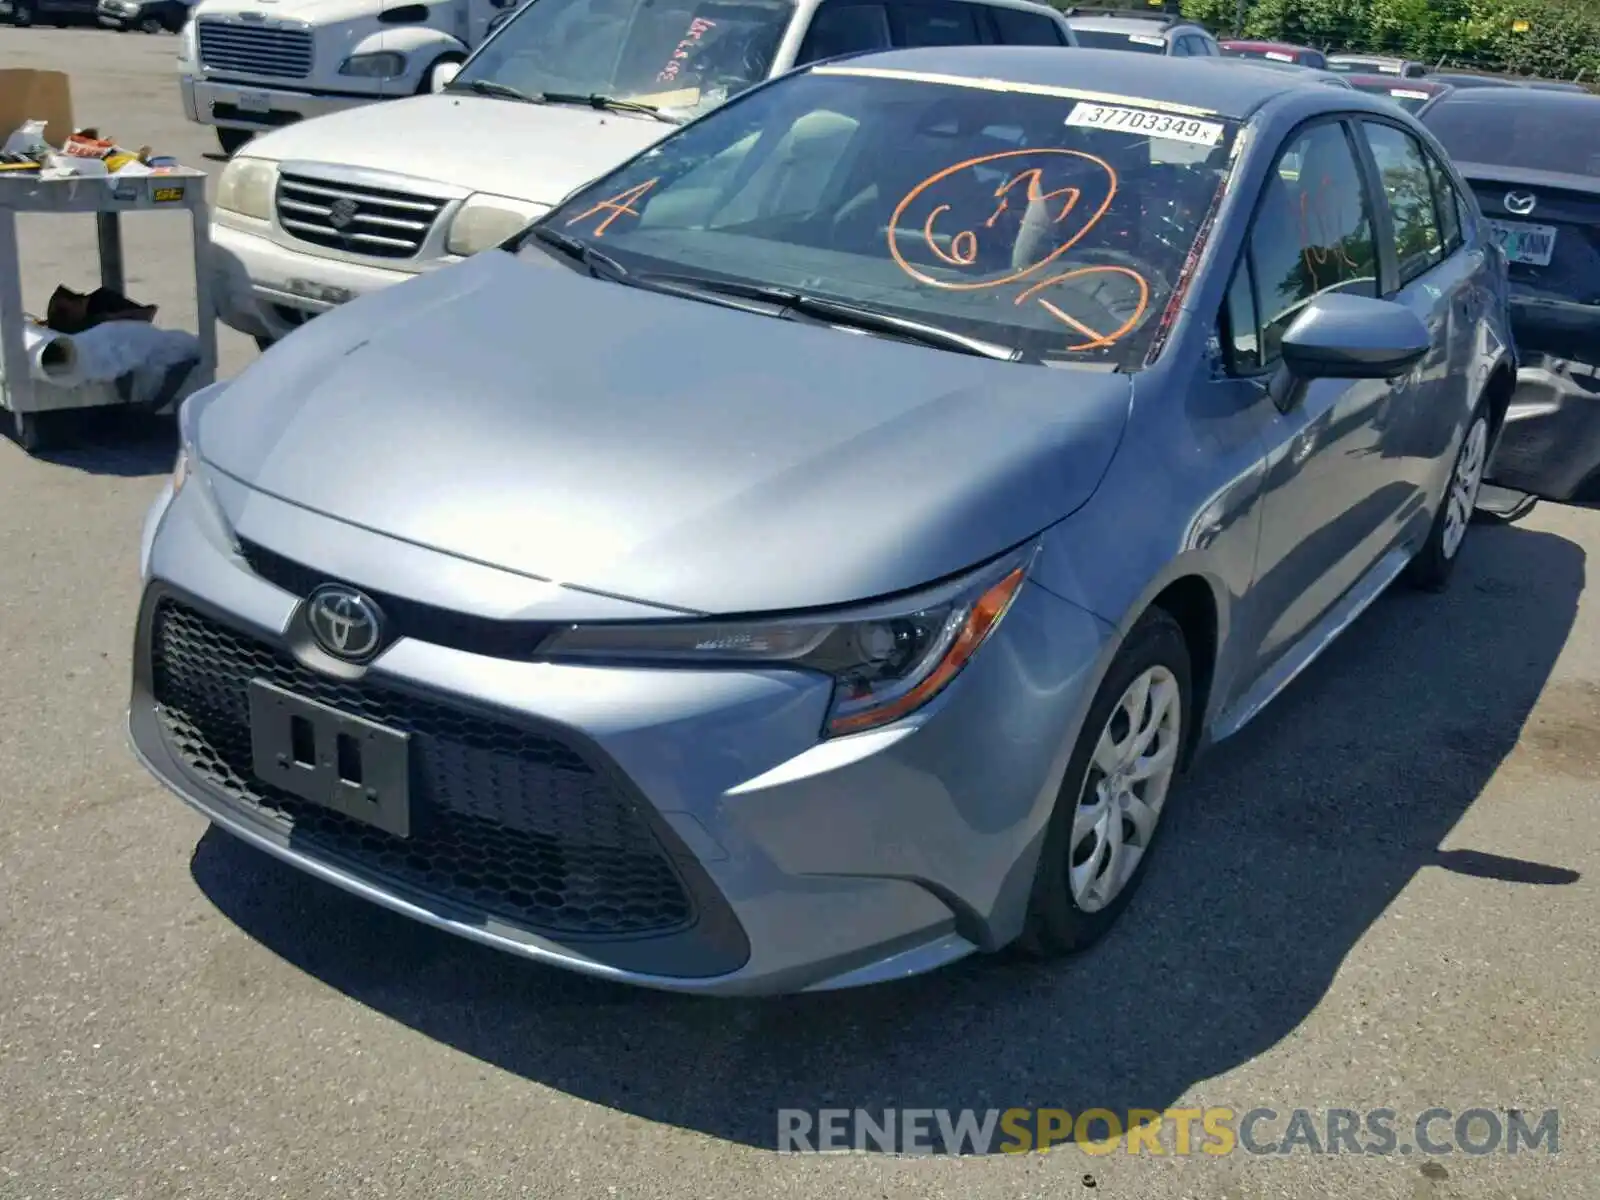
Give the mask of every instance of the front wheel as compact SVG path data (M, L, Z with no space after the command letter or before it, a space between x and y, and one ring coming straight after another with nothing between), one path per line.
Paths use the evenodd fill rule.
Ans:
M1487 465L1490 437L1490 419L1487 405L1481 401L1470 420L1437 513L1424 545L1407 567L1407 580L1413 586L1427 591L1442 592L1448 584L1473 518Z
M1182 764L1191 711L1191 662L1182 630L1168 613L1155 608L1139 620L1114 660L1093 701L1072 754L1046 834L1019 949L1039 957L1058 957L1087 948L1109 929L1142 881L1171 787Z
M162 33L166 31L166 24L160 17L148 16L140 19L138 27L144 33L153 35Z

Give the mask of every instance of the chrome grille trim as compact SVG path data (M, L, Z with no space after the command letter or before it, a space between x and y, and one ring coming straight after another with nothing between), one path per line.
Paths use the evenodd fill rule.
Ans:
M246 25L199 16L196 20L201 67L207 71L230 72L285 79L301 79L310 75L314 60L313 37L309 31Z
M448 200L401 191L311 177L286 171L279 176L276 199L277 223L288 235L311 244L382 258L408 258L417 256ZM353 214L342 228L333 223L334 207L342 202L346 208L354 206Z

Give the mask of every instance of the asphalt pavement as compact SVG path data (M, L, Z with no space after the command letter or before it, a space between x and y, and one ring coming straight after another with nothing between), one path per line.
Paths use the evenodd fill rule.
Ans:
M0 1197L666 1197L701 1200L807 1197L925 1200L1136 1197L1140 1200L1453 1200L1600 1196L1595 1107L1600 1066L1596 880L1600 870L1600 603L1586 591L1588 553L1600 553L1600 512L1541 504L1515 524L1476 526L1447 596L1389 595L1259 720L1205 761L1176 798L1155 872L1112 937L1065 966L987 960L869 991L758 1002L693 1000L597 984L456 942L301 877L214 831L149 779L127 751L123 729L141 521L174 452L162 428L110 421L87 431L87 445L35 461L0 441ZM1282 1142L1291 1110L1395 1109L1403 1134L1429 1108L1559 1115L1558 1151L1431 1154L1402 1136L1391 1153L1314 1153L1304 1140L1280 1153L1125 1153L1064 1144L1043 1155L784 1155L776 1152L779 1109L1194 1109L1275 1110L1252 1145ZM0 28L0 64L69 70L79 123L217 171L210 133L182 119L170 36ZM160 305L159 324L193 325L184 220L164 214L126 221L130 294ZM27 303L40 312L55 285L94 286L93 225L69 219L24 225ZM224 373L247 367L254 347L224 332Z

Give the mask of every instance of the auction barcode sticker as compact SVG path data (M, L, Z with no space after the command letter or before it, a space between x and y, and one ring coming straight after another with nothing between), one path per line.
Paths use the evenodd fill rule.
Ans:
M1221 123L1147 110L1080 102L1074 108L1064 123L1069 126L1120 131L1207 146L1216 146L1222 139L1224 127Z

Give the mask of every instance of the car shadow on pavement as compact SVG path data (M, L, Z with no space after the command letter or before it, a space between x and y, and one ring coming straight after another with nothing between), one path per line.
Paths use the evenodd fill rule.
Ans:
M408 1027L502 1069L593 1103L742 1144L775 1147L778 1108L1055 1108L1164 1109L1194 1085L1269 1051L1311 1012L1360 938L1418 872L1442 869L1533 886L1568 884L1575 871L1495 856L1493 846L1439 848L1503 762L1515 753L1519 769L1569 774L1582 770L1581 723L1561 721L1592 703L1550 673L1570 633L1585 580L1584 551L1559 536L1507 525L1476 528L1449 594L1434 597L1395 589L1253 724L1207 756L1176 798L1149 882L1104 943L1072 962L1042 965L999 958L967 961L929 976L874 988L769 1000L719 1001L627 989L536 966L417 925L305 876L213 829L202 838L191 861L194 879L227 918L289 963Z
M178 446L176 423L173 418L119 410L87 411L70 414L74 419L69 429L63 431L62 444L57 448L37 453L36 458L87 474L132 478L166 474L172 470Z

